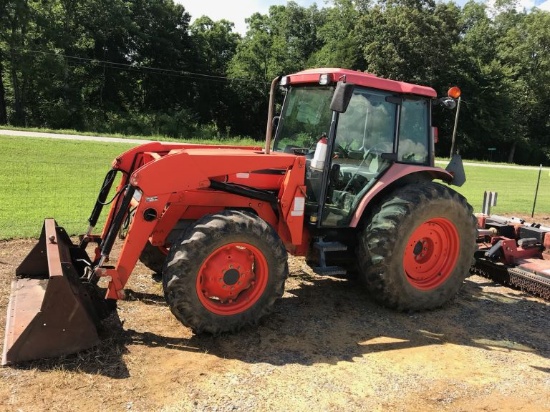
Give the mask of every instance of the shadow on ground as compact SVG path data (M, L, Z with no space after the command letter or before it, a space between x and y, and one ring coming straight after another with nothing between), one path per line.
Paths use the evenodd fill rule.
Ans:
M170 337L125 328L116 313L106 320L101 331L102 343L96 348L72 356L29 363L18 367L45 369L60 368L80 371L122 379L129 376L123 357L129 345L143 345L149 347L161 347L176 351L209 353L225 359L236 359L249 363L266 363L274 365L350 362L366 354L432 345L450 344L475 347L490 351L526 351L548 359L550 352L550 342L547 335L550 324L550 305L517 292L513 292L477 277L468 278L457 299L442 309L419 313L399 313L380 307L367 295L359 284L352 280L339 280L298 273L293 276L290 287L282 300L278 302L274 313L267 317L256 327L246 328L238 333L217 336L195 335L188 339ZM159 295L128 290L128 297L140 304L165 306L164 298ZM536 365L531 367L547 372Z

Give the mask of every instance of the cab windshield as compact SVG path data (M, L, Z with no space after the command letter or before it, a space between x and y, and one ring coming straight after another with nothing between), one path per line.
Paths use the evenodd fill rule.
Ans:
M330 109L330 105L334 89L333 87L320 87L317 85L313 87L307 86L291 88L286 96L281 115L281 120L278 126L273 148L274 151L297 152L300 154L307 154L315 150L315 145L323 134L328 134L331 122L332 113Z

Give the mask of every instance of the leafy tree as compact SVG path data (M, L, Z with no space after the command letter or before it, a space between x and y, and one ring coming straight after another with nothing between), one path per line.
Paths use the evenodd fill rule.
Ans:
M518 144L527 140L538 148L537 153L545 152L548 159L550 142L549 135L550 100L548 96L550 89L550 13L536 10L530 13L517 13L513 10L508 10L497 16L496 22L503 28L497 51L506 76L504 81L513 95L513 104L512 118L516 126L515 134L510 151L509 161L514 160L515 150ZM532 152L530 157L534 160L538 157L536 152Z
M228 67L228 75L231 80L231 87L237 97L233 104L232 118L236 119L231 128L238 134L261 136L262 128L257 120L263 113L267 113L267 106L266 101L268 96L270 69L272 34L269 24L269 17L256 12L247 21L249 29L246 35L237 46L236 52Z
M190 25L191 17L182 6L170 0L0 0L0 124L26 125L130 133L159 133L187 137L199 133L251 135L263 139L270 82L277 76L315 66L335 66L368 71L389 78L430 85L441 94L456 83L463 91L458 143L461 153L468 157L486 157L488 147L499 148L501 159L520 162L550 162L550 13L538 10L517 12L515 0L498 0L492 8L471 0L461 9L456 4L423 0L334 0L329 7L319 10L316 5L305 8L294 2L271 7L266 15L256 13L247 18L248 30L244 38L234 33L232 23L203 16ZM447 155L454 113L435 107L434 114L442 132L438 155Z
M192 70L194 57L193 45L189 32L190 16L180 4L175 4L171 1L159 0L135 0L132 10L131 19L135 25L130 35L132 40L131 59L132 66L138 69L142 68L139 80L142 107L146 110L158 111L185 106L192 96L189 79L181 73Z
M445 93L449 87L457 83L457 59L452 50L460 43L460 30L459 21L461 10L453 3L436 3L431 0L383 0L368 8L362 3L363 9L357 22L356 32L360 43L367 71L387 78L432 86L441 94ZM435 113L443 142L437 148L440 152L443 148L448 153L453 122L453 113L436 107Z
M510 96L502 81L504 74L496 53L496 49L499 36L497 28L493 20L488 17L486 5L471 1L465 4L459 20L461 41L453 47L452 52L455 63L452 70L449 74L461 88L463 93L463 101L458 132L458 145L462 154L468 157L482 157L488 154L487 148L502 147L504 141L511 138L509 133L513 128L510 115L511 103ZM447 124L447 131L452 126ZM447 147L443 145L447 154Z
M452 48L459 40L458 36L459 30L457 22L460 11L454 3L436 3L432 0L383 0L360 17L358 30L368 71L393 79L433 85L437 86L444 73L452 65L453 59L450 52Z
M320 46L316 32L318 27L322 22L320 13L315 5L308 8L301 7L294 2L290 2L285 6L271 6L268 15L257 13L253 14L247 21L249 28L246 35L238 45L236 53L229 66L228 74L234 80L233 85L241 109L239 114L240 122L234 126L239 133L251 135L259 138L264 135L265 125L262 120L266 119L269 88L272 79L280 75L301 70L307 67L308 60Z
M332 7L324 10L320 13L324 13L323 24L317 30L317 34L322 46L314 52L310 62L312 66L339 67L360 70L366 70L366 63L361 52L361 44L357 29L359 19L361 15L368 12L368 10L361 11L363 7L369 7L366 5L361 6L360 2L352 0L335 0Z
M3 77L4 77L4 67L2 63L3 55L0 48L0 125L6 125L8 121L7 113L7 109L5 93L5 89Z
M1 54L6 56L9 63L8 75L10 80L10 97L12 101L12 107L10 119L12 124L21 125L25 125L25 93L28 77L28 70L27 59L19 53L29 42L28 32L32 23L32 16L31 7L28 0L5 0L1 3L0 10L0 38ZM3 106L7 106L4 102Z
M191 25L190 30L194 50L197 54L195 71L200 74L194 77L195 90L193 106L197 112L202 123L213 123L218 132L231 129L230 102L234 101L234 95L225 77L231 60L235 54L240 38L239 34L233 32L234 24L226 20L215 22L206 16L201 16Z

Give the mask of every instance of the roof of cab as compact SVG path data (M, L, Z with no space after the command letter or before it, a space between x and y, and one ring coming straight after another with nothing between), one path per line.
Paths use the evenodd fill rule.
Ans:
M330 82L332 83L344 78L346 82L352 83L356 85L405 94L411 94L424 96L432 98L437 97L437 94L433 88L404 82L381 78L369 73L338 68L316 68L302 71L287 76L290 84L299 84L314 83L318 84L320 75L323 74L329 74L331 77Z

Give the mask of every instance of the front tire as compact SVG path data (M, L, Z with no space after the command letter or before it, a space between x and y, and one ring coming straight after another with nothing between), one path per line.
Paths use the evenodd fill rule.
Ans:
M287 253L280 238L271 226L254 214L237 211L225 211L220 213L203 217L198 221L171 247L162 273L165 297L172 312L184 325L190 327L197 333L205 332L214 334L236 331L247 325L255 325L262 317L271 312L275 302L284 293L284 283L288 275Z
M423 310L432 309L442 306L457 294L469 272L475 248L476 226L472 208L463 196L449 188L433 182L424 182L409 185L398 189L385 199L374 213L360 237L357 252L362 278L368 290L375 300L385 306L399 310Z
M168 254L168 252L166 248L151 245L151 243L147 242L139 258L140 262L157 274L161 273L165 261Z

